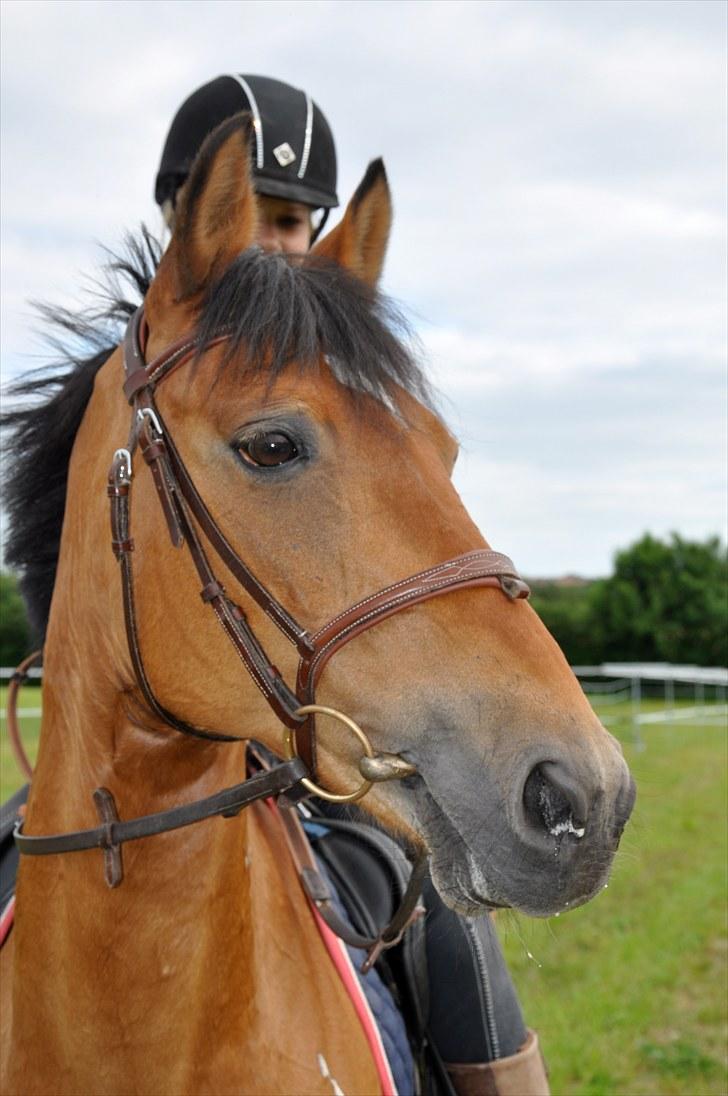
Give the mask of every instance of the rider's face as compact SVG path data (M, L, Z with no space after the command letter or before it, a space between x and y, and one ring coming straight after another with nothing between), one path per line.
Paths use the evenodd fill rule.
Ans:
M311 208L305 204L265 195L259 195L259 225L257 242L265 251L303 254L309 250L311 238Z

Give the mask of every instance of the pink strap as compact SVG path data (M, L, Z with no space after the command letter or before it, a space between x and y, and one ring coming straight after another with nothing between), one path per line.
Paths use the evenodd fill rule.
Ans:
M311 908L322 939L350 998L361 1023L375 1063L383 1096L398 1096L394 1080L378 1028L354 968L345 943L335 935L311 902Z
M11 929L14 922L15 902L15 894L9 900L0 915L0 948L3 945Z
M312 914L327 951L342 981L359 1019L372 1055L379 1079L382 1096L399 1096L383 1044L379 1030L348 952L346 945L329 927L319 913L314 904L307 895ZM273 799L269 798L263 801L274 815L279 818L279 807Z

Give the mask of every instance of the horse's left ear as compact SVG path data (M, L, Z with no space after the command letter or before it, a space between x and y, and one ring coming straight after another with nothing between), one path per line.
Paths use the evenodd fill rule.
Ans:
M392 217L391 197L383 161L379 158L371 163L349 204L341 222L312 249L312 254L329 259L346 268L371 286L375 286L380 278L387 248Z
M147 313L158 305L178 304L192 300L216 273L221 272L235 256L254 243L257 227L257 204L251 178L250 163L251 115L242 113L229 118L211 133L202 146L180 195L173 238L161 261L148 298Z

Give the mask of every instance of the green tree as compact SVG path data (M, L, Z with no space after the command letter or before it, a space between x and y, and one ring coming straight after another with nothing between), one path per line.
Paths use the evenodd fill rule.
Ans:
M557 641L568 661L573 665L591 664L596 660L592 626L590 591L592 584L567 585L557 582L535 580L531 584L532 592L531 603Z
M0 666L15 666L30 652L31 646L30 630L24 604L14 576L8 573L0 572Z
M648 534L616 555L614 576L594 584L590 592L590 618L596 658L600 660L681 662L702 665L725 665L728 659L728 554L717 537L701 542L687 541L674 532L666 542Z

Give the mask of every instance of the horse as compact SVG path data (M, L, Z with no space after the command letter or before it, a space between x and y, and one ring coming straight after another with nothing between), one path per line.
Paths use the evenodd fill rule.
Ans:
M25 566L25 593L45 633L43 718L38 758L20 841L51 841L50 855L21 856L15 925L2 952L2 1093L373 1093L381 1089L371 1049L323 940L286 845L272 792L229 814L125 843L122 872L120 842L125 820L164 815L246 783L246 743L254 739L281 759L292 803L303 785L360 801L365 812L428 861L434 886L449 906L471 917L501 906L544 917L587 901L603 887L635 794L620 747L599 723L554 639L523 596L527 589L510 562L489 548L451 483L458 445L436 411L423 375L377 288L391 227L391 197L382 161L371 164L339 223L306 259L264 254L255 246L256 202L250 175L250 120L240 115L215 130L199 153L181 203L178 224L122 345L79 362L49 399L18 413L10 556ZM81 831L95 833L95 844L63 855L56 844ZM209 563L209 542L226 569L224 587Z

